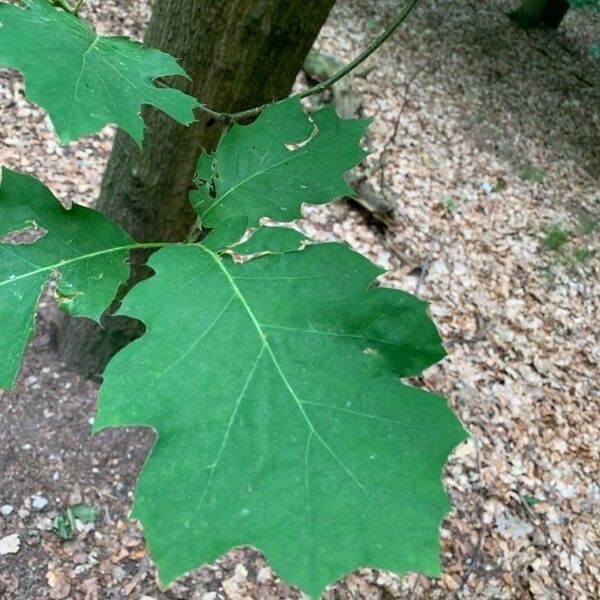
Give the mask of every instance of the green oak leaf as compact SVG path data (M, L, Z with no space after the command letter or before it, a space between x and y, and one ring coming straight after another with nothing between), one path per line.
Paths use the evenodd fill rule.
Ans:
M201 220L203 227L215 228L236 217L247 217L251 228L257 226L262 216L285 222L300 218L302 203L323 204L345 195L353 194L353 188L344 180L344 174L363 160L366 154L358 145L368 125L368 120L345 120L338 117L332 105L323 108L308 118L297 98L291 98L267 107L254 123L245 126L235 125L222 139L214 155L202 154L199 160L195 179L198 189L190 193L190 199Z
M147 104L155 106L183 124L194 122L193 109L200 105L195 99L171 87L158 87L153 83L156 78L172 75L187 76L172 56L123 37L105 37L97 35L89 25L68 12L52 7L47 0L22 0L26 8L0 2L0 66L18 69L26 79L27 97L47 110L62 143L66 144L79 137L97 132L108 123L114 123L126 131L140 144L143 138L144 122L140 115L141 106Z
M268 254L240 264L201 245L174 246L156 252L148 263L157 274L134 288L125 298L120 312L145 322L146 333L115 356L105 371L94 430L127 426L150 426L157 434L156 443L140 477L132 516L140 520L164 584L240 545L252 545L263 551L278 574L314 596L349 571L366 566L439 575L439 524L451 507L441 484L441 471L449 453L466 435L444 398L402 383L401 378L416 374L445 355L437 331L426 313L426 304L408 293L371 286L383 271L343 244L315 244L296 252Z
M114 223L95 210L75 204L70 210L65 209L43 184L31 177L3 168L0 186L0 238L12 233L34 228L43 230L45 235L32 243L0 243L0 387L8 390L12 387L27 344L34 332L36 307L42 292L53 273L60 273L57 295L60 307L71 314L98 320L113 299L119 285L127 280L130 268L125 264L133 240Z

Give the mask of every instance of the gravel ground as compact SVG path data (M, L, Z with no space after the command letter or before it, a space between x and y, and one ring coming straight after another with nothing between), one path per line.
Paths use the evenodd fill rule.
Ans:
M449 357L414 383L445 393L473 437L456 450L445 472L445 484L455 508L442 528L444 577L436 580L412 574L401 578L382 571L364 570L350 575L326 594L329 599L387 598L591 599L600 598L600 437L597 424L600 296L599 273L600 75L586 48L600 36L598 23L571 10L557 34L517 31L504 15L511 3L426 0L403 29L368 63L373 69L352 80L353 89L363 98L362 114L374 117L369 143L373 151L364 168L374 189L394 207L391 215L370 215L350 202L306 211L308 219L300 225L315 238L345 240L390 270L384 281L425 297L447 343ZM137 599L298 598L302 595L279 580L258 552L239 548L161 593L139 529L126 518L136 477L152 440L149 432L128 430L88 435L98 389L61 365L52 353L54 307L47 299L40 308L39 327L14 394L0 398L0 504L13 507L12 514L0 515L0 541L19 551L0 556L0 597L23 599ZM109 127L100 135L60 148L43 112L24 101L22 80L14 73L0 70L0 162L38 176L65 201L90 203L97 194L114 131ZM344 62L354 55L385 26L397 9L396 0L340 0L316 45ZM105 33L140 35L149 12L147 2L86 1L87 16ZM84 501L100 510L95 529L82 527L73 540L62 544L50 530L51 519L60 511Z

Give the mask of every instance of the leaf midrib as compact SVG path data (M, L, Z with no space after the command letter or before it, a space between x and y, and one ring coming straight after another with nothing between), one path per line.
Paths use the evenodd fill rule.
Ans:
M289 153L285 158L270 165L262 170L258 170L229 189L220 197L213 202L201 216L201 218L205 218L216 206L222 203L227 197L229 195L240 188L246 183L260 176L285 163L296 159L308 153L312 146L309 147L310 141L303 147L307 149L292 151L288 151Z
M248 315L254 326L262 344L261 354L266 351L283 383L294 401L297 408L304 419L310 432L321 444L332 457L338 465L350 478L359 488L366 495L368 495L365 487L351 470L346 466L329 445L314 426L309 416L303 406L303 402L298 396L287 377L276 356L261 325L249 304L221 259L218 255L202 245L197 245L201 250L211 257L223 274L231 287L234 294L238 298Z
M157 243L145 243L124 245L78 256L74 258L60 261L51 265L45 266L9 279L0 282L0 287L12 284L20 280L28 278L45 272L58 270L62 267L78 262L117 252L141 249L163 248L163 247L175 245L176 244L165 242ZM0 246L8 246L11 244L0 244Z

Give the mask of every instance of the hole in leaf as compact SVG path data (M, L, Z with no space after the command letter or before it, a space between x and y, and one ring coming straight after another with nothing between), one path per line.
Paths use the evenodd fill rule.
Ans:
M319 131L315 124L311 133L306 140L300 141L302 142L286 143L284 144L287 149L292 152L298 150L306 145L317 135Z
M33 244L45 236L48 232L43 228L38 226L35 222L30 221L25 228L11 232L3 236L0 236L0 244L6 244L18 245Z
M216 187L214 178L212 178L209 185L209 196L212 198L216 198Z

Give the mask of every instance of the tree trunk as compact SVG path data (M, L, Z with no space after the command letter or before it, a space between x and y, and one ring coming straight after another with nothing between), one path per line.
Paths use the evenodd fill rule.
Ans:
M223 112L236 112L287 96L307 54L336 0L157 0L144 40L147 45L158 48L180 59L191 80L176 78L175 85L213 109ZM201 147L213 149L221 135L222 125L198 110L196 123L186 128L150 106L143 110L147 128L142 151L126 133L118 130L104 177L97 208L118 223L139 242L182 241L196 218L187 198ZM112 355L141 332L140 324L127 319L104 316L102 329L89 321L64 319L58 326L58 346L65 361L87 375L99 375ZM133 279L138 280L144 277L144 270L134 266ZM139 255L133 262L141 262Z
M509 15L520 27L529 28L543 26L555 29L559 26L570 6L568 0L523 0L521 6Z

